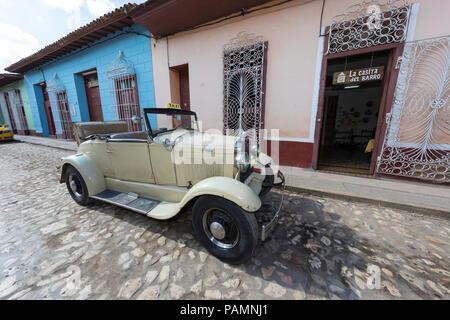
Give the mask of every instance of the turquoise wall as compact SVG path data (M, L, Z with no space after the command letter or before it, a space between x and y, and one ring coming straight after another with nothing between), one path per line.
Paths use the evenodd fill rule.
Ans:
M30 105L29 101L29 97L27 87L24 80L21 80L14 82L2 87L0 87L0 93L6 93L11 90L16 90L16 89L20 90L22 101L24 107L28 128L30 130L35 130L35 124L34 119ZM20 119L15 119L16 124L19 120ZM2 118L2 122L5 121L3 116Z
M83 79L78 73L95 68L97 69L103 113L104 120L109 121L113 120L111 101L107 76L107 70L110 65L118 56L121 49L126 59L131 61L135 69L138 85L140 109L155 107L155 103L150 41L148 37L127 32L136 32L149 35L148 31L140 25L135 25L124 29L65 56L25 73L25 81L30 98L30 105L37 133L48 136L49 132L43 102L42 91L39 84L43 82L49 83L56 73L65 87L71 112L72 122L89 121L89 113ZM61 130L59 123L55 121L56 130L59 134ZM58 115L53 110L53 115L56 121Z

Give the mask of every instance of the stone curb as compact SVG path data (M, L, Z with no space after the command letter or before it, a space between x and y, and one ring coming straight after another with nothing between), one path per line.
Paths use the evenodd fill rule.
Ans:
M27 141L21 140L20 138L18 139L13 140L21 143L25 143L35 145L44 146L46 147L58 149L66 151L77 152L77 151L78 150L67 147L51 145L43 143Z
M286 186L286 190L302 194L306 194L318 196L326 196L337 199L342 200L351 200L366 203L398 209L403 210L412 211L416 213L423 214L445 218L450 219L450 211L446 211L439 209L422 206L419 207L411 205L384 200L368 198L348 193L339 192L335 192L324 190L319 189L298 187L290 186Z

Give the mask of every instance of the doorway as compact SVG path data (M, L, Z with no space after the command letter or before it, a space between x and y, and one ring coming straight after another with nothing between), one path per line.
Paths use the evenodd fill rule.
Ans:
M90 121L96 121L103 122L103 115L101 99L100 94L98 76L96 70L84 73L83 73L85 85L86 94L90 118Z
M49 133L50 136L56 136L56 131L55 124L52 112L51 105L47 88L46 84L45 83L41 85L44 102L44 107L48 125Z
M321 128L318 164L318 169L330 171L367 175L371 174L372 153L377 151L373 148L376 143L380 111L385 83L385 74L390 56L390 51L386 50L342 57L328 60L327 66L322 128Z
M9 95L6 93L2 93L4 96L5 101L12 128L11 128L14 134L16 134L18 133L14 117L13 112L11 108L11 104L9 99Z
M190 111L191 108L190 103L190 95L189 72L189 65L187 64L182 65L170 68L170 75L171 95L172 103L180 104L182 110Z
M8 93L9 98L9 102L11 106L15 112L17 119L15 119L16 123L17 131L21 134L25 135L29 135L28 123L27 122L25 114L25 110L23 104L21 94L19 89L13 89L15 90L10 90Z

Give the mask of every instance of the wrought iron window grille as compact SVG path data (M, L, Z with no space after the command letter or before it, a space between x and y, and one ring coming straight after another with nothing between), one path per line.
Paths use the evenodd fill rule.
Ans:
M22 130L28 130L28 126L26 118L23 104L20 92L20 90L15 89L17 90L13 90L8 93L9 97L9 99L13 107L16 111L17 115L19 119L18 120L22 128Z
M256 141L259 141L259 136L262 123L262 115L263 83L265 46L263 38L243 31L224 46L223 54L224 74L224 133L235 136L246 134Z
M119 56L109 65L107 72L107 77L109 81L109 87L113 116L114 120L124 120L127 122L129 131L142 131L142 119L140 115L140 107L138 94L137 79L135 69L132 62L125 58L123 51L119 51ZM138 123L132 120L136 119L140 119Z
M387 125L386 134L381 153L377 165L377 172L384 174L417 178L446 183L450 182L450 109L449 105L450 85L450 36L417 41L406 43L400 68L398 81L390 117L387 117Z
M360 0L360 3L350 6L345 13L334 17L329 30L329 37L327 54L331 54L391 43L404 42L406 39L411 7L408 0Z
M74 139L71 116L67 95L66 90L64 85L56 73L47 86L47 91L49 95L50 103L55 124L57 129L64 139ZM56 125L57 122L60 125Z

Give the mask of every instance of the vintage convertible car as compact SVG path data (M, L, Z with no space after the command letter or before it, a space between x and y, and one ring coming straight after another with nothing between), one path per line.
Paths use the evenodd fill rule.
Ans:
M146 131L141 132L111 133L99 133L87 136L79 146L78 154L62 159L60 183L65 183L72 198L80 205L87 205L91 198L100 200L161 220L171 219L188 207L192 207L192 216L193 228L198 238L209 252L225 262L238 264L249 258L253 253L259 241L265 241L278 222L282 199L279 204L268 206L274 210L262 210L263 205L261 199L271 188L284 186L284 175L280 172L273 172L273 161L244 135L240 137L203 133L198 130L197 116L194 112L172 109L154 109L144 109L144 116ZM137 125L139 119L133 119ZM158 129L153 125L158 122Z

